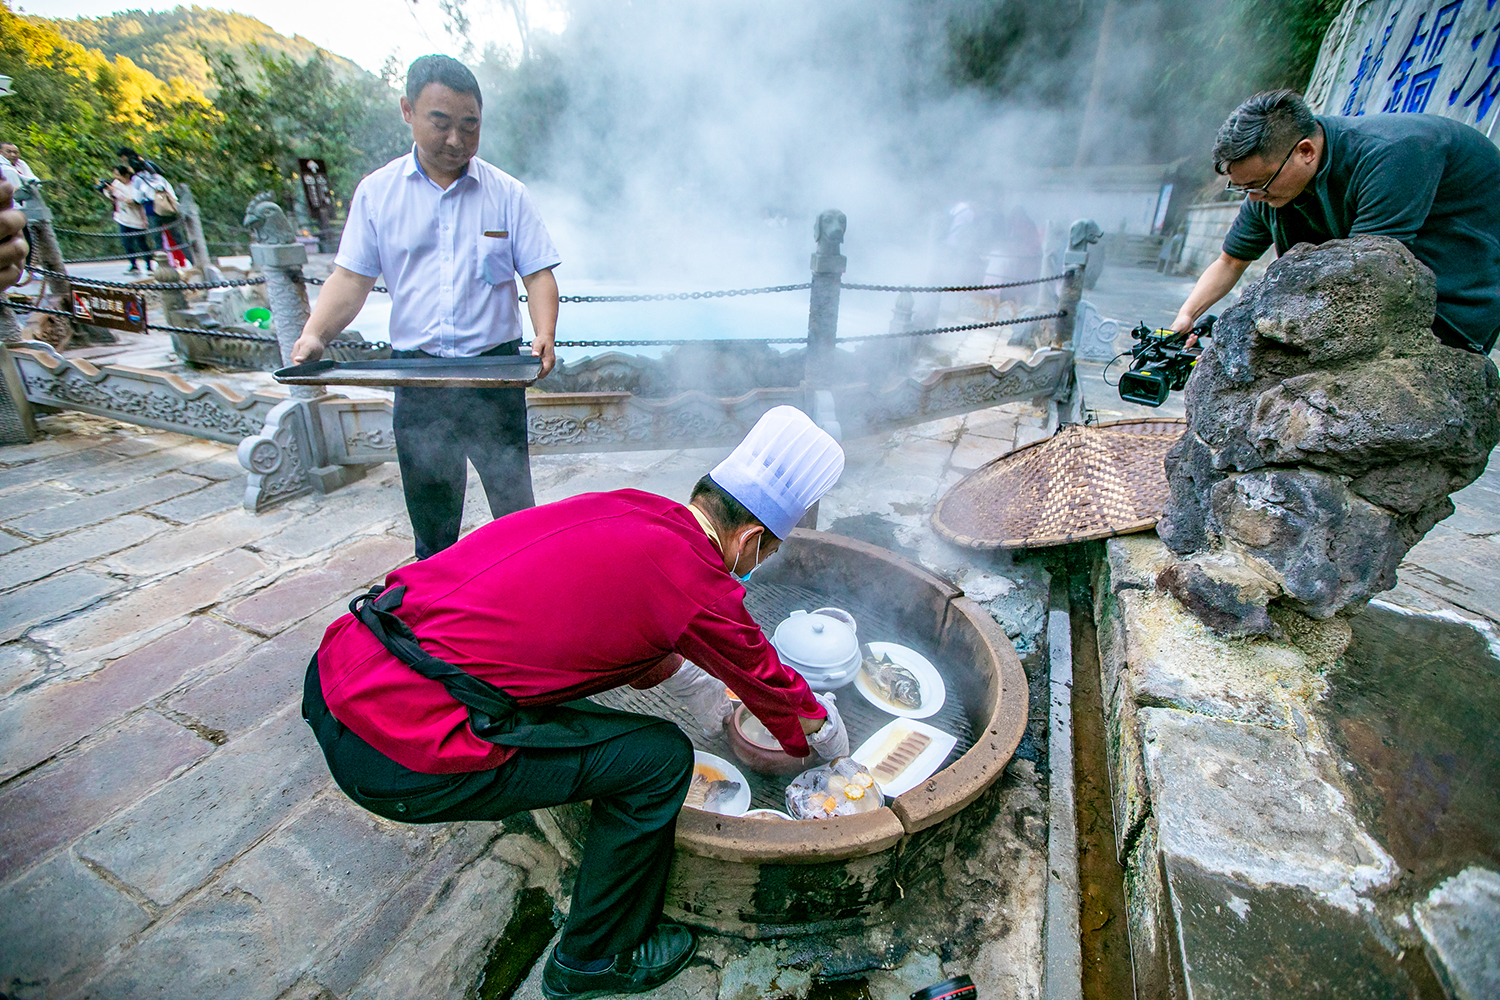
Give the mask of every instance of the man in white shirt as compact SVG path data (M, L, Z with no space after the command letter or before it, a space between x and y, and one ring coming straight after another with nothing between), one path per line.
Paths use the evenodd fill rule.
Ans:
M450 57L429 54L411 63L400 108L414 135L413 150L367 176L354 191L334 267L293 350L293 363L315 360L358 313L378 276L383 275L392 299L390 338L395 358L517 354L522 334L515 276L521 274L534 333L532 354L541 357L543 377L553 369L558 293L552 270L561 260L523 184L478 157L482 99L472 72ZM398 457L419 559L428 557L458 540L469 459L479 472L494 518L534 505L529 466L524 389L397 388L393 421Z
M36 179L36 175L21 157L17 145L10 142L0 142L0 156L5 162L0 168L9 168L2 171L8 175L12 170L22 183Z

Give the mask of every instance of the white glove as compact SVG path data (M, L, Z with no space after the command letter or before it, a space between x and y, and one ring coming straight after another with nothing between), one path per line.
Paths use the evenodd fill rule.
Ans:
M658 685L665 692L680 701L693 717L695 722L705 736L712 737L719 735L726 719L733 711L724 683L689 661L684 661L678 671Z
M827 718L823 725L817 732L807 735L808 746L825 761L832 761L839 758L849 756L850 750L848 732L835 705L835 697L832 693L824 694L815 693L814 697L827 710Z

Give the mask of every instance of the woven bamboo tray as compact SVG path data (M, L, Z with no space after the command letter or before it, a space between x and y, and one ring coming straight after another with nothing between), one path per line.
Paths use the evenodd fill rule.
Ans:
M1111 422L1092 426L1068 425L1050 438L1016 450L997 458L960 481L941 498L931 518L939 534L956 544L979 549L1005 549L1045 547L1148 530L1157 523L1170 495L1163 460L1185 429L1185 421L1166 417Z

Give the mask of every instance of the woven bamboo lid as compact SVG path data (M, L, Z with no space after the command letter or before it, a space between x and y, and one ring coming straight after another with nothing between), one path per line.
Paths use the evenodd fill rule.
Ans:
M1152 418L1063 427L1054 437L1015 450L986 464L953 486L938 503L931 519L937 531L951 542L978 549L1045 547L1147 530L1156 524L1170 495L1162 460L1184 431L1185 420Z

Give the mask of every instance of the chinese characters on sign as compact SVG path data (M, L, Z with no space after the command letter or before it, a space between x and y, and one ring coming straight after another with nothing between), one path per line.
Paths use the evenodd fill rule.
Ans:
M145 293L123 289L112 289L73 285L72 290L74 314L80 321L101 327L129 332L145 332L147 321Z
M1379 1L1359 6L1349 14L1338 50L1323 56L1336 62L1326 72L1313 74L1326 80L1313 95L1318 111L1356 116L1375 111L1390 113L1438 113L1467 123L1495 137L1500 103L1500 0L1428 0L1420 2Z

